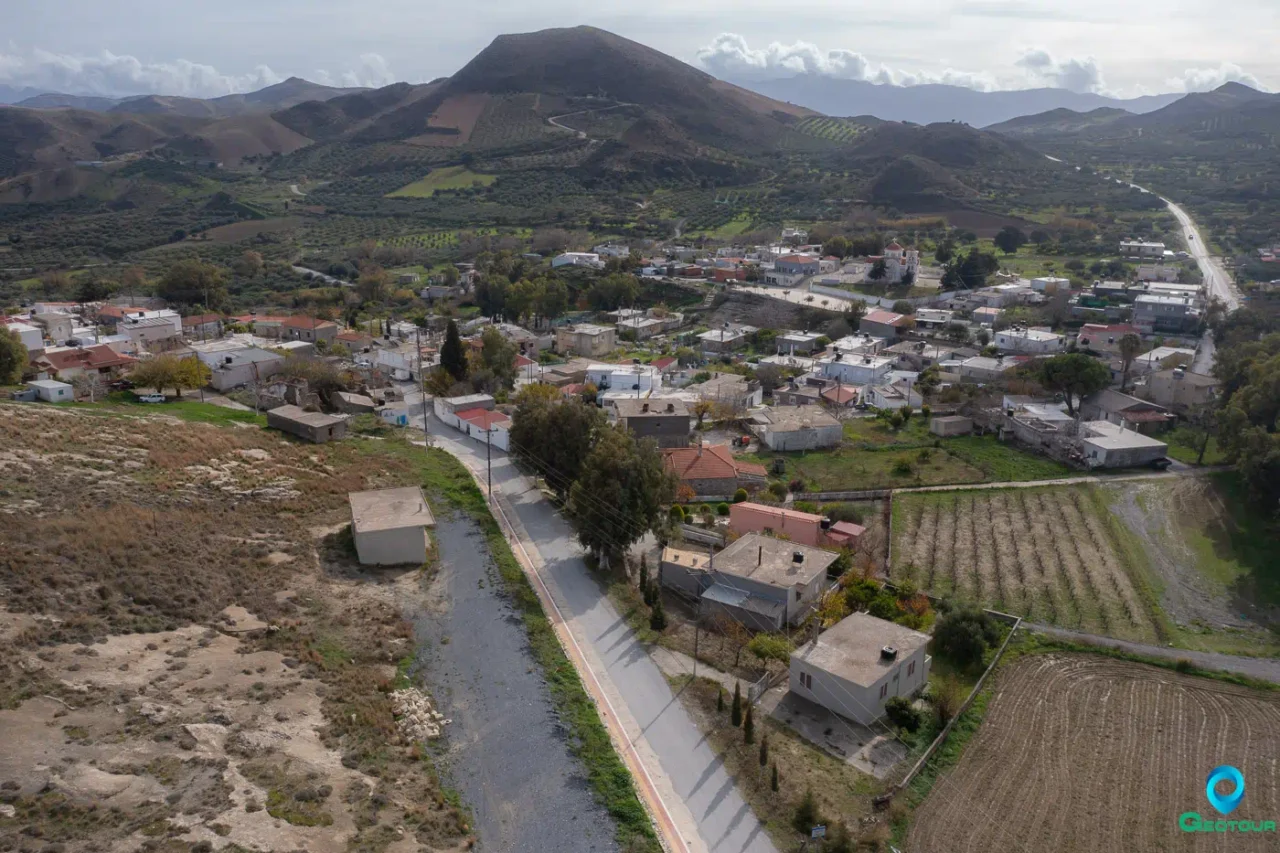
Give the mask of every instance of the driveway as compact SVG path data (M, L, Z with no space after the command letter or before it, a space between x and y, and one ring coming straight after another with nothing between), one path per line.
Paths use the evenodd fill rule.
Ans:
M665 677L622 618L585 565L571 528L529 480L517 471L505 453L493 451L492 475L495 491L536 565L543 583L606 698L601 714L613 711L660 801L691 853L776 853L776 848L736 788L735 782L674 694ZM484 480L485 447L431 418L430 429L436 445L458 457Z

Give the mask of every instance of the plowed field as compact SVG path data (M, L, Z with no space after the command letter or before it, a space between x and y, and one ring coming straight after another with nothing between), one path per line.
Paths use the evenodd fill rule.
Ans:
M1152 667L1089 655L1049 654L1024 658L1000 674L984 723L956 766L939 779L917 811L903 849L912 853L1093 853L1175 851L1257 851L1278 849L1276 833L1183 833L1178 816L1193 810L1207 819L1219 817L1205 797L1205 779L1212 768L1226 763L1242 770L1247 792L1230 819L1276 820L1280 813L1280 696Z
M1126 555L1120 532L1112 528L1103 499L1090 487L1056 487L1040 489L980 490L903 495L894 499L892 579L909 581L934 594L974 602L1043 623L1148 643L1161 639L1151 603L1143 593L1143 580Z

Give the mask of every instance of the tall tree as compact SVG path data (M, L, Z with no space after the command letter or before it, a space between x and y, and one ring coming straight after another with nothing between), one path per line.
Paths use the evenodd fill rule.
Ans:
M361 272L357 285L357 291L364 301L378 303L385 300L389 291L390 283L390 277L384 268L375 263L368 263L361 268Z
M1027 242L1026 234L1017 226L1007 225L996 235L993 241L996 247L1002 250L1008 255L1016 254L1019 248Z
M447 324L445 341L441 349L440 358L441 366L457 381L464 381L468 374L468 369L466 353L455 321L451 320Z
M661 532L664 519L663 506L674 500L676 481L674 475L667 471L654 443L650 440L637 442L629 431L617 428L602 429L569 493L569 511L584 546L612 563L648 531Z
M0 325L0 384L16 384L20 379L29 362L29 357L27 349L18 333Z
M1131 369L1133 362L1143 349L1143 342L1139 335L1132 333L1126 333L1119 342L1119 354L1121 355L1123 368L1121 386L1121 391L1125 391L1128 387Z
M872 265L866 276L870 281L880 281L886 278L887 274L887 265L885 260L882 258L876 260Z
M1110 384L1111 375L1106 365L1096 359L1082 353L1068 353L1047 359L1039 365L1039 379L1045 387L1064 394L1068 413L1074 417L1076 401L1105 388Z
M515 361L517 353L515 345L504 337L497 327L489 326L482 335L481 362L484 368L492 372L500 385L508 389L513 388L516 372Z
M561 497L567 497L593 447L600 432L606 428L606 418L600 409L577 400L564 400L558 390L550 386L537 383L523 387L516 398L517 406L510 433L513 452L536 470Z
M208 309L218 310L226 303L228 296L225 285L225 277L222 268L194 259L180 261L168 269L157 284L156 294L171 303L190 306L201 305Z

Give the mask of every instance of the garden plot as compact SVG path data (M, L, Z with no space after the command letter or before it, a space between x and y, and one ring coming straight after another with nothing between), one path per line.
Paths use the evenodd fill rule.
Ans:
M1033 489L980 490L902 495L894 498L892 580L912 582L934 595L975 602L1038 622L1148 643L1162 638L1162 630L1139 569L1132 562L1123 533L1114 528L1101 493L1092 487L1054 487Z

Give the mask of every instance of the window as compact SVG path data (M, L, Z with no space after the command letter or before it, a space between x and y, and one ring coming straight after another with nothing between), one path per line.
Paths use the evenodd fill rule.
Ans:
M914 674L915 666L915 661L910 662L908 667L907 674L909 677Z
M879 693L879 698L884 699L887 694L888 684L886 683L881 686Z
M812 678L811 674L802 672L800 675L800 683L807 689L812 690Z
M795 594L796 600L797 602L801 600L802 595L802 591L800 589L796 589Z

